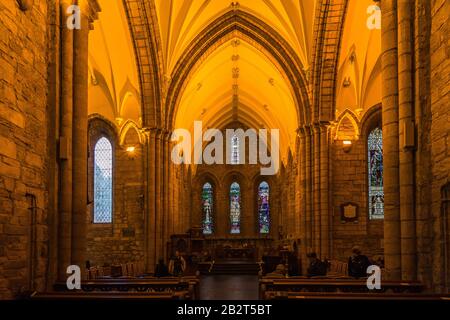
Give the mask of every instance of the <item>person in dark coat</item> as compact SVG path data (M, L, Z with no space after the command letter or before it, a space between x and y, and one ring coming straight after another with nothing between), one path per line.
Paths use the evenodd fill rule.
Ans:
M367 276L367 269L370 265L370 262L367 256L363 255L359 247L355 246L352 250L352 255L348 260L348 272L349 276L356 278L368 277Z
M155 270L155 277L165 277L169 276L169 273L167 265L164 263L163 259L159 259L159 263L156 265Z
M169 264L169 273L173 275L174 276L182 276L186 269L186 261L178 250L175 253L175 255L171 260Z
M307 255L307 256L309 260L309 266L307 270L307 275L308 277L321 276L326 276L327 272L327 267L326 263L317 258L317 253L313 252Z

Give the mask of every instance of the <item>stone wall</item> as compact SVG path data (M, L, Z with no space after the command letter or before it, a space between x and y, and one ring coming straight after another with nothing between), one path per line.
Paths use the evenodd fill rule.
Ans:
M358 128L354 128L349 119L345 117L335 132L336 139L332 142L331 155L331 170L332 178L330 187L332 191L332 235L333 258L344 261L351 255L352 246L359 246L365 254L371 257L383 253L383 220L370 220L368 212L368 190L367 137L369 132L379 124L379 113L368 117L363 117L364 121L361 125L357 122ZM342 212L343 206L348 204L355 205L357 209L357 217L353 219L345 219ZM343 144L344 139L352 141L352 147L347 151ZM360 126L363 130L359 136L357 130Z
M0 1L0 165L0 299L11 298L23 289L42 289L45 284L48 254L47 201L47 180L48 162L46 157L47 151L47 70L48 60L47 53L49 25L47 1L34 1L34 5L29 11L21 11L15 1Z
M90 156L89 167L90 201L93 201L93 149L99 136L106 134L113 142L114 147L113 158L114 167L113 172L113 212L112 223L104 224L93 224L93 202L90 206L91 210L88 216L87 249L87 260L91 260L91 265L102 265L106 263L122 263L134 261L144 261L144 205L143 149L137 133L133 128L129 130L122 145L119 144L114 134L110 129L102 130L100 125L94 127L90 124L90 129L95 131L90 136ZM130 153L125 150L131 146L135 147L134 153Z
M447 280L446 287L450 287L450 279L445 280L445 266L449 267L450 257L450 248L446 247L446 252L444 252L443 242L449 235L444 235L444 224L448 224L449 216L445 217L441 216L441 190L444 185L450 181L450 95L449 91L450 81L450 25L449 21L450 3L444 0L436 0L432 1L431 12L432 19L430 44L431 74L431 133L432 179L432 212L435 223L433 232L436 236L434 238L433 283L443 285Z

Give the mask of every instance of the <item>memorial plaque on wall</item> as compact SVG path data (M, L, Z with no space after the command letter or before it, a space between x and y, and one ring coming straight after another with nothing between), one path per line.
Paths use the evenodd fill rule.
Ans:
M351 203L347 203L342 205L341 206L341 222L357 222L358 220L358 214L359 208L357 204Z
M133 228L123 228L122 231L122 236L125 237L134 237L135 235L135 229Z

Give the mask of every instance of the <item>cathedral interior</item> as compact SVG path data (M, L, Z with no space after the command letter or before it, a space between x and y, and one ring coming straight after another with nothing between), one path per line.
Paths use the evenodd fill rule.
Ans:
M256 285L245 298L269 299L279 292L294 300L296 288L320 286L339 291L345 278L355 287L366 282L348 274L354 252L365 255L381 271L381 286L401 294L444 295L450 293L450 1L441 0L78 0L0 0L0 299L17 299L30 292L37 298L70 296L66 283L70 266L79 266L83 283L90 283L73 294L90 294L95 300L95 291L126 294L138 278L148 289L148 298L222 298L216 285L234 281ZM174 290L158 291L160 266L167 265ZM327 265L326 275L311 274L311 258ZM282 272L284 289L269 276ZM125 279L124 290L117 290L117 278ZM356 293L381 297L389 292ZM274 173L262 171L272 165Z

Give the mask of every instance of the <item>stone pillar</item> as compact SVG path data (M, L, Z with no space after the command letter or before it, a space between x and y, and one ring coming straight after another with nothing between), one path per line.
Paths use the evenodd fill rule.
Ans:
M382 16L383 14L381 35L382 41L382 99L383 145L385 209L384 230L384 245L385 265L388 272L387 275L389 279L401 279L400 219L399 196L399 142L398 137L399 133L398 88L397 22L397 1L382 1L381 4Z
M299 169L300 191L301 196L300 199L300 214L301 218L300 223L300 235L301 239L300 248L301 253L300 255L302 263L302 273L306 272L307 268L307 259L306 254L308 250L307 241L307 212L306 201L307 197L306 188L306 172L307 168L306 155L306 137L305 128L300 128L299 133L300 140L299 157Z
M155 202L156 206L155 211L155 243L156 261L163 256L163 232L162 228L163 224L163 202L162 198L163 179L163 163L162 159L163 145L163 138L162 133L160 129L158 129L156 135L155 148L156 146L155 159Z
M171 163L169 151L169 144L170 136L168 131L163 131L162 135L163 149L162 159L163 167L163 187L164 187L162 196L163 200L163 239L162 250L164 258L166 259L167 252L167 244L170 238L172 218L171 215L172 210L169 210L169 198L170 196L169 187L172 183L169 179L170 171L170 167Z
M320 203L321 199L320 194L321 189L320 182L320 169L320 155L321 157L320 149L321 145L320 142L321 134L321 130L320 125L316 124L313 129L313 161L314 165L313 172L313 214L314 218L313 223L313 247L318 256L321 256L320 250L321 246L320 244L321 240L321 218Z
M78 4L80 8L81 18L81 30L74 29L74 43L73 94L73 164L72 205L73 210L72 215L72 263L83 267L85 263L87 210L87 187L88 183L87 178L88 142L87 134L88 128L88 55L89 31L92 23L97 13L100 9L96 0L79 0Z
M415 193L416 207L415 216L416 220L417 254L417 267L418 279L428 287L432 287L432 282L433 267L430 263L431 256L433 235L432 226L429 222L431 213L432 193L431 183L432 175L430 132L429 125L432 116L431 107L430 80L429 82L431 64L429 63L430 51L431 23L430 25L432 3L428 0L415 0L415 61L414 65L415 69L415 79L414 83L415 87L415 112L414 112L417 134L415 161L415 184L416 188Z
M311 144L312 136L312 132L311 127L305 127L305 161L306 159L305 168L305 203L306 235L306 239L307 253L313 251L313 245L312 241L313 237L313 227L312 229L313 221L313 214L312 191L312 142Z
M400 210L401 230L402 278L405 280L415 280L417 276L415 219L414 196L415 175L414 172L414 158L413 149L404 146L404 141L406 133L405 130L410 125L413 129L413 93L412 70L413 48L414 40L412 36L413 32L412 28L413 4L410 0L400 0L398 3L398 44L399 108L399 145L400 153L399 157L400 167L399 175L400 187Z
M73 31L66 28L66 11L69 5L70 0L65 0L61 2L61 19L60 23L61 27L61 89L60 112L60 119L61 123L60 130L60 145L67 144L65 149L69 152L64 159L61 158L60 166L59 207L58 240L58 279L62 281L67 278L66 269L71 263L71 237L72 231L71 227L72 221L72 156L71 152L72 138L73 112L73 64L74 60L73 53Z
M146 193L147 203L146 228L146 264L147 272L153 272L157 261L156 256L157 249L156 248L156 227L157 223L156 214L156 199L155 195L156 189L155 187L156 183L155 175L156 169L156 134L157 134L155 129L148 130L148 137L146 145L146 171L147 195Z
M322 258L330 258L330 223L329 200L329 133L329 128L327 124L322 124L320 130L320 173L321 171L320 180L320 250Z

